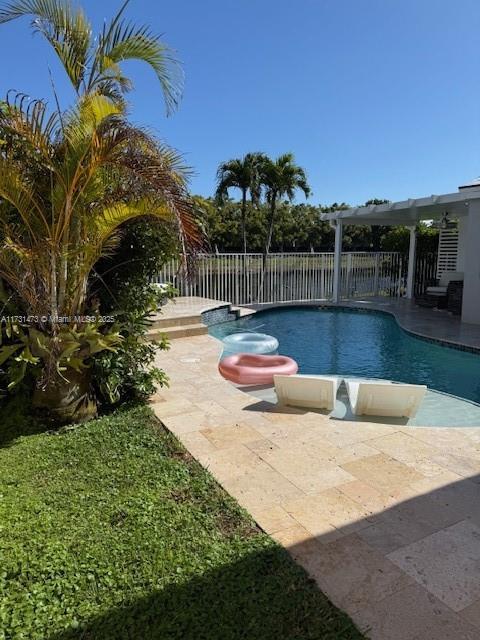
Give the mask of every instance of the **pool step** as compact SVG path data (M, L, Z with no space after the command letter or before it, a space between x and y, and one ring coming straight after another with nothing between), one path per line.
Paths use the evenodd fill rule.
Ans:
M161 311L152 317L153 323L153 327L159 329L184 326L188 325L197 324L202 322L200 315L190 315L182 316L174 317L176 316L162 317Z
M148 337L152 340L159 339L163 336L165 336L170 340L199 335L203 335L208 333L208 327L201 322L194 323L183 325L176 325L164 327L152 327L148 332Z
M171 340L191 336L203 335L208 333L208 326L202 321L202 314L178 315L171 313L166 317L162 317L162 311L161 309L151 317L152 322L152 326L148 332L148 339L160 339L163 334ZM252 314L255 311L243 307L227 305L221 305L227 307L237 318Z

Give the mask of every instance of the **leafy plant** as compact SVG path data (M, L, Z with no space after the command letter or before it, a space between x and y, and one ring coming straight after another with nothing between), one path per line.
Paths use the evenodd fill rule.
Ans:
M113 309L116 320L122 328L123 341L114 353L105 352L95 356L94 375L95 386L104 402L114 404L127 399L149 397L155 390L156 386L168 384L167 375L153 363L157 352L168 348L168 340L153 341L147 340L147 334L152 324L151 317L163 303L178 294L172 286L160 287L151 283L165 261L178 253L178 243L174 232L152 220L141 220L127 225L123 232L118 252L112 257L102 259L95 267L91 287L98 299L99 308L103 310Z
M16 322L7 321L4 328L6 337L14 341L0 348L0 366L10 359L8 374L10 379L9 388L13 387L23 379L27 366L37 367L43 363L52 362L59 377L63 377L70 368L79 373L88 367L87 360L97 353L106 350L114 351L117 345L121 343L122 337L117 331L104 332L98 322L84 323L79 330L77 325L61 327L56 335L52 336L41 332L32 326L22 325ZM55 352L55 359L51 358L51 352Z
M152 324L150 317L156 310L165 294L153 285L148 284L141 288L130 289L122 295L123 310L116 312L116 317L122 328L123 341L114 353L102 352L95 358L94 371L95 385L104 401L110 404L114 404L120 401L135 398L146 398L153 394L157 385L168 385L168 379L165 373L153 364L157 351L168 349L169 344L166 339L155 341L147 339L147 334Z
M90 26L81 12L73 10L69 4L55 0L22 0L5 6L0 12L0 23L29 13L34 16L34 25L50 42L59 56L77 93L76 102L69 110L50 112L43 101L30 101L21 94L9 97L0 111L0 274L15 295L24 313L36 319L31 323L35 330L54 340L76 325L75 318L89 313L95 305L90 288L92 270L101 256L112 254L118 246L120 229L129 221L151 215L175 230L185 259L200 246L200 235L194 218L192 203L186 188L186 171L178 154L143 130L130 124L126 118L123 94L132 84L121 72L121 61L131 58L142 59L155 69L162 85L167 103L171 105L176 93L174 77L169 75L169 55L165 47L147 29L126 25L121 18L124 7L96 40L91 39ZM61 401L57 392L64 387L62 378L79 378L76 388L83 397L82 373L67 364L67 371L59 373L58 349L52 349L45 357L37 385L53 405Z
M88 416L96 410L96 404L91 392L90 370L93 355L102 352L114 352L121 343L122 337L114 326L102 325L97 321L89 322L78 325L61 325L53 336L38 330L33 326L7 320L3 325L1 334L5 334L8 344L4 344L0 350L0 366L6 363L7 389L11 389L23 381L29 368L35 379L45 375L46 367L55 367L55 371L48 373L48 379L56 379L56 385L38 384L34 396L37 407L49 409L56 419L63 422L74 415L79 419Z

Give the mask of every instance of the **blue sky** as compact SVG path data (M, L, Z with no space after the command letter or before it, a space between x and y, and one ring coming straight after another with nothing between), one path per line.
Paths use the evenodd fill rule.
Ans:
M139 22L149 23L175 49L183 62L186 79L184 97L179 111L167 120L153 72L133 63L128 68L135 81L131 118L154 129L158 135L184 153L187 163L195 169L192 192L211 195L218 162L258 149L273 156L292 150L299 164L306 168L313 191L312 203L340 201L358 204L373 196L397 199L455 191L459 184L480 174L480 3L476 0L265 0L176 0L172 2L132 0L126 14ZM61 98L66 105L72 96L56 61L41 37L31 35L27 19L0 26L0 95L13 87L36 97L50 96L49 65ZM85 0L81 3L97 26L120 5L112 0Z

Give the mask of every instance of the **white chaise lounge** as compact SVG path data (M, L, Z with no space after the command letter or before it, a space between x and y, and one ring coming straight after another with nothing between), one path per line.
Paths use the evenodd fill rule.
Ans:
M279 404L300 407L333 410L335 406L336 395L341 382L342 378L330 376L298 375L274 375L274 381L277 397Z
M423 385L417 385L394 383L386 381L367 381L345 380L352 412L357 415L364 415L398 417L413 417L416 413L426 392L427 387Z

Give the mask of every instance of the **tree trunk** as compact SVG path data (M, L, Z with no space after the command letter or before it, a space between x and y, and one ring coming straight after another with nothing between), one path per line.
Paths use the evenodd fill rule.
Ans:
M270 251L271 243L273 235L274 221L275 217L276 205L276 197L273 197L270 206L269 226L267 238L264 251L264 262L266 265L266 258Z
M243 188L242 193L241 218L241 227L243 250L243 273L242 275L243 279L242 294L243 300L240 302L246 303L251 301L249 295L247 279L247 246L246 223L246 208L247 190Z
M263 287L265 276L267 264L267 257L270 251L271 241L272 241L276 207L276 194L273 194L271 199L270 206L270 213L268 223L268 229L267 236L264 249L262 261L262 272L259 286L257 296L257 301L259 301Z
M34 392L32 403L34 407L45 410L57 422L62 424L74 422L83 422L97 416L97 405L91 389L90 371L79 372L69 369L65 374L65 379L58 377L54 380L48 382L46 388L37 388Z
M241 217L241 230L242 234L243 252L245 255L247 252L247 247L246 224L246 204L247 194L246 190L243 190L242 193Z

